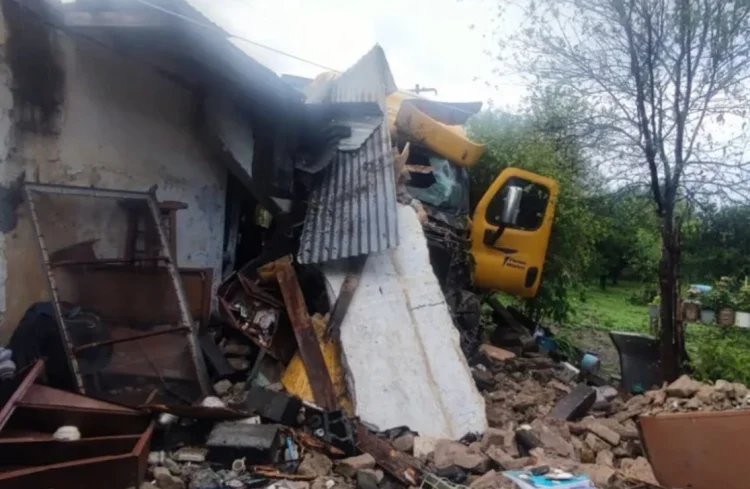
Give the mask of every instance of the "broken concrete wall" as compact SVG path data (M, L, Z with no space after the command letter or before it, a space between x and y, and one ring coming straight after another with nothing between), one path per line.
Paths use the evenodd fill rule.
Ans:
M415 212L411 207L400 205L398 211L400 244L398 248L370 255L341 328L342 359L348 375L347 382L357 416L383 430L405 425L425 436L458 439L471 432L484 432L487 426L484 400L477 390L466 360L460 348L459 334L455 328L439 284L431 266L426 240ZM335 298L347 273L329 264L324 272Z
M158 200L174 200L186 203L188 208L177 212L177 264L182 267L213 268L215 283L220 279L224 225L226 170L205 153L195 134L195 96L186 87L158 73L155 69L82 38L72 38L60 32L39 33L29 49L28 36L17 37L28 26L15 26L17 14L11 1L3 4L3 20L0 24L0 46L7 54L0 63L0 315L0 342L8 339L27 307L33 302L47 299L46 281L41 271L36 242L18 190L23 179L40 182L127 189L143 191L158 183ZM22 80L29 74L15 74L7 62L24 54L23 49L38 50L48 42L47 58L24 64L40 71L46 76L58 77L59 94L40 103L18 91L13 79ZM62 230L82 239L90 237L93 229L107 222L107 216L100 214L82 217L91 227ZM103 248L122 246L105 240L95 245ZM98 249L108 255L116 253L115 249ZM49 100L60 102L56 107L49 107Z

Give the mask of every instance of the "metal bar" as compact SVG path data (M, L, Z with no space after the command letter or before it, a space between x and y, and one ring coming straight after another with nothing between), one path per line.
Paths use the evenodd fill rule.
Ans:
M72 340L66 328L60 304L60 299L57 284L50 263L49 255L41 228L33 197L33 189L39 188L41 184L33 184L25 183L24 188L28 208L39 247L40 254L43 266L47 279L50 294L52 298L52 302L59 331L63 341L63 345L70 368L75 380L79 393L85 393L85 389L82 376L81 376L77 360L73 352Z
M292 265L285 261L279 264L277 271L277 278L298 345L300 355L306 371L315 402L321 407L327 410L336 410L338 406L334 389L319 343L306 308L304 298Z
M166 261L170 259L167 257L159 257L155 258L122 259L80 260L63 260L50 263L50 267L53 268L72 266L85 266L92 265L90 266L121 264L135 264L139 262L151 262Z
M204 396L209 395L212 391L212 386L209 378L196 332L193 327L191 316L184 289L179 272L161 224L159 207L154 193L147 195L146 199L157 231L161 248L161 254L169 258L166 264L166 267L170 275L175 291L178 302L180 313L180 317L182 325L190 330L188 334L188 344L189 348L197 374L199 385Z
M15 410L17 404L36 381L44 367L44 360L38 360L34 365L3 407L0 410L0 431L3 428Z
M120 338L91 343L75 347L74 346L74 351L76 354L89 349L126 342L135 341L159 335L185 331L189 331L189 328L180 325L179 327L139 334L124 338Z
M153 195L149 192L108 189L62 185L52 184L24 183L25 190L41 193L62 195L124 199L130 199L147 200Z

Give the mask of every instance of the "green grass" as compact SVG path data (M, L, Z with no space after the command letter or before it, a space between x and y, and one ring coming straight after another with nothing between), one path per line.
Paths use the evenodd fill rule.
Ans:
M579 298L574 301L574 314L567 324L560 325L560 332L566 340L575 343L577 336L583 336L581 330L610 331L625 331L650 334L648 323L648 305L633 305L629 299L643 287L639 284L631 283L623 283L603 290L597 287L591 287ZM720 328L715 325L707 325L691 323L686 325L686 348L695 369L695 376L703 380L716 380L720 378L730 381L737 381L750 384L750 331L738 328Z
M613 330L643 333L649 333L648 318L648 306L630 304L629 298L643 287L639 284L631 283L622 283L617 286L611 286L604 290L597 287L590 287L578 298L573 301L574 315L565 327L570 328L583 328L609 331Z

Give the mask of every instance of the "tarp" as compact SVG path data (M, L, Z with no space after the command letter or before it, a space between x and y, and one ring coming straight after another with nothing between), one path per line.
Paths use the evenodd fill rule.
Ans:
M425 436L458 439L469 433L484 432L487 426L484 400L476 388L467 362L460 348L459 334L454 326L440 286L431 266L426 240L414 209L408 206L399 205L397 217L401 241L397 248L371 254L368 258L357 289L341 327L340 340L348 390L357 416L383 430L405 425ZM329 294L334 301L346 275L346 269L332 263L324 266L323 270L330 287Z

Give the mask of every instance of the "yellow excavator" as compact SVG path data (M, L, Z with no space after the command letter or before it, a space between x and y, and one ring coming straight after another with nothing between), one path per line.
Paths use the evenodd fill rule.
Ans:
M479 163L486 147L470 140L462 128L469 117L481 110L481 103L448 104L418 97L399 90L387 98L388 122L393 140L401 154L407 154L403 170L409 195L420 202L425 214L421 218L430 250L432 263L460 331L465 351L470 351L480 335L478 291L499 291L526 298L535 297L540 284L558 196L558 186L555 180L510 166L500 172L479 200L471 215L469 197L469 170Z

